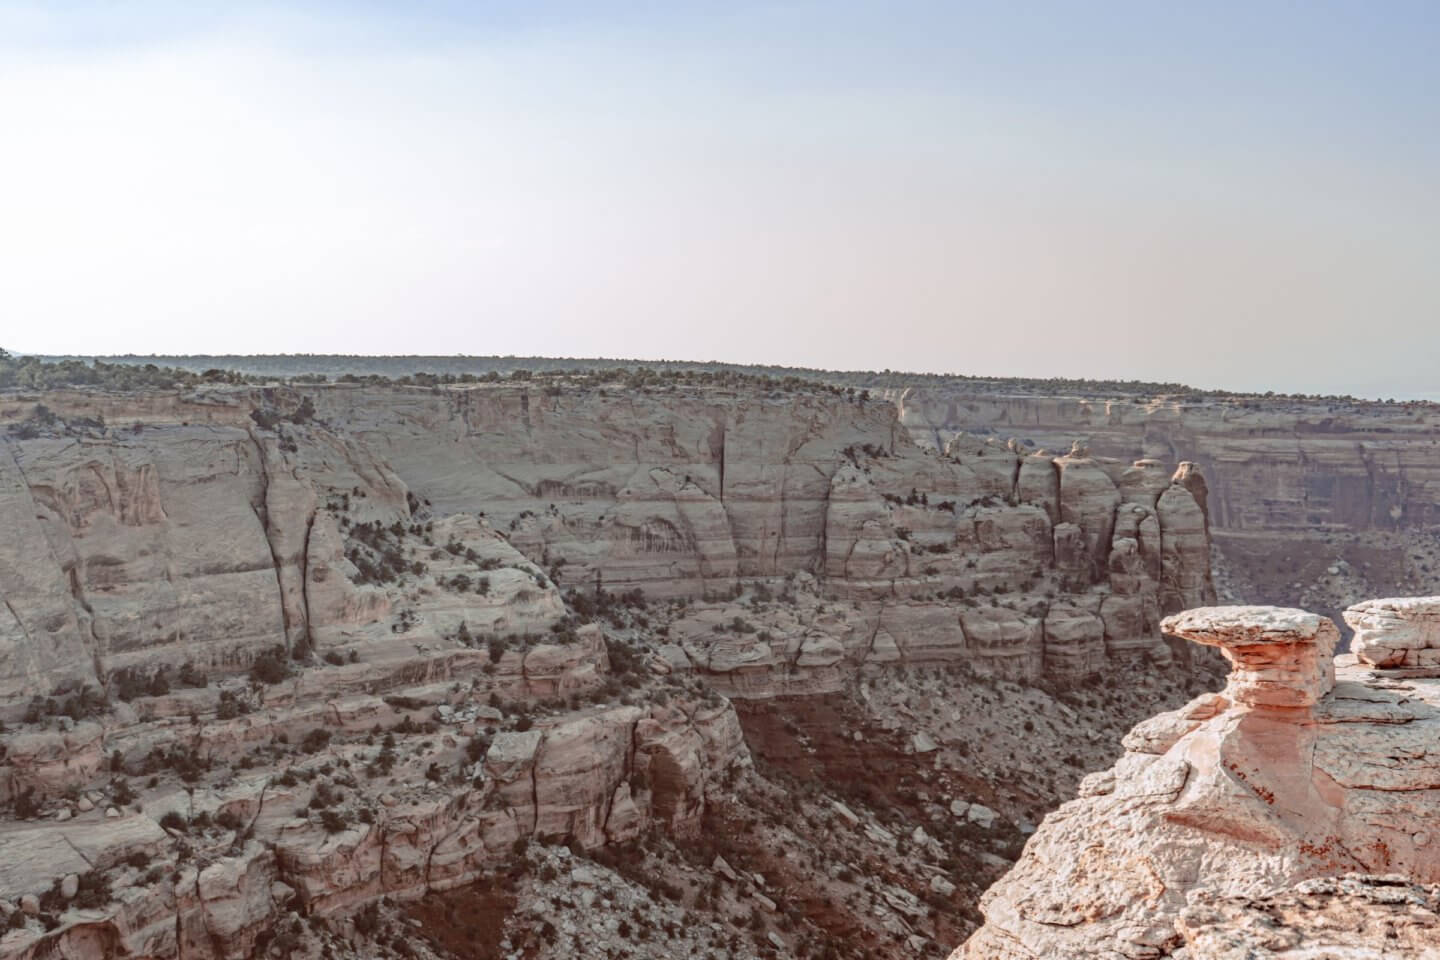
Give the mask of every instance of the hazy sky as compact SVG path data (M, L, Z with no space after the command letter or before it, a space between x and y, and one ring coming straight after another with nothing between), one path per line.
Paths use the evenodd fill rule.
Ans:
M0 346L27 352L318 352L596 355L771 362L814 366L1182 380L1196 385L1399 395L1433 391L1440 350L1440 2L967 2L663 3L564 2L0 2Z

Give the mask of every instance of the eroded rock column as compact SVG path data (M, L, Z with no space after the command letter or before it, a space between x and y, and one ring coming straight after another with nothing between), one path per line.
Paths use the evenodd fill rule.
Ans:
M1335 686L1333 654L1339 639L1338 629L1329 618L1297 609L1261 606L1198 607L1164 619L1161 629L1167 634L1219 649L1233 667L1223 696L1237 704L1270 707L1310 707Z

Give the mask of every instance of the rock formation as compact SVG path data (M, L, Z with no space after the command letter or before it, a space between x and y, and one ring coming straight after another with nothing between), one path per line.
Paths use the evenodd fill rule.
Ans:
M1355 631L1351 649L1363 663L1382 668L1403 668L1440 676L1440 597L1417 597L1369 600L1352 606L1344 612L1344 619Z
M1434 818L1440 811L1440 771L1431 747L1440 735L1440 681L1417 676L1404 652L1423 651L1430 600L1385 600L1351 608L1363 648L1389 669L1332 654L1339 635L1331 620L1304 611L1269 607L1213 607L1186 611L1164 621L1166 633L1220 649L1233 666L1226 689L1142 723L1125 738L1126 753L1111 770L1085 778L1078 797L1045 819L1018 863L981 901L987 922L955 957L1014 960L1048 957L1213 958L1331 956L1433 956L1440 926L1433 884L1440 883L1440 860L1434 852Z
M1197 462L1208 480L1209 522L1220 529L1277 532L1313 529L1423 527L1434 523L1440 510L1432 485L1440 465L1430 443L1439 417L1434 406L1333 399L1304 400L1252 397L1167 396L1111 398L1012 396L939 387L914 387L895 397L904 425L920 443L942 448L958 434L1015 436L1042 446L1064 446L1081 439L1095 454L1124 459L1188 459Z

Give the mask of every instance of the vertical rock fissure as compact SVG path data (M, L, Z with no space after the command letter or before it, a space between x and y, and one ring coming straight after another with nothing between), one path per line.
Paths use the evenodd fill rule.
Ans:
M723 505L726 498L726 426L722 423L719 430L718 466L719 499Z
M28 649L39 649L34 646L34 642L32 637L25 625L8 598L2 598L5 606L21 631L26 641Z
M776 543L773 551L770 574L777 577L780 573L780 560L782 545L786 538L786 512L787 491L789 476L788 469L789 465L787 461L784 465L787 469L781 478L779 492L779 529L776 534ZM755 571L759 573L763 575L763 571Z
M875 642L881 627L885 610L885 602L882 600L877 611L876 616L875 625L866 647L865 654L861 659L862 662L869 659L873 653Z
M93 609L85 597L79 580L78 571L72 565L67 572L67 580L72 598L76 604L86 615L86 627L92 642L92 655L98 664L101 653L101 641L95 630L95 617Z
M834 473L827 474L816 465L812 465L826 480L825 491L821 502L820 517L820 530L817 543L818 554L811 570L818 576L822 577L826 576L828 565L828 535L830 520L831 497L834 486Z
M311 624L312 620L309 602L309 576L311 541L317 511L312 509L307 516L300 566L301 612L304 619L303 629L305 642L313 650L315 645Z
M247 428L247 432L257 451L259 457L261 485L259 493L260 503L252 505L271 555L284 635L285 647L287 657L294 653L291 638L292 624L285 600L285 592L282 571L282 559L278 552L270 523L268 503L270 483L270 466L264 445L255 434L253 428Z
M532 810L532 820L530 831L532 838L538 833L539 821L538 776L539 762L545 741L543 733L532 759L530 772Z

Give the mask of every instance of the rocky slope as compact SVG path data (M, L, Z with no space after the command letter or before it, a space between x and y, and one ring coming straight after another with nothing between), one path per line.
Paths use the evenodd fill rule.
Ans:
M1433 831L1440 777L1431 747L1440 731L1440 672L1433 662L1440 597L1359 603L1346 613L1356 633L1356 654L1333 658L1339 631L1329 619L1298 610L1267 607L1215 607L1189 611L1166 620L1166 631L1221 650L1233 666L1227 688L1140 724L1125 738L1126 753L1112 770L1085 778L1076 798L1045 819L1015 868L983 897L986 925L954 956L992 960L1049 957L1169 957L1430 956L1439 940L1433 885L1440 881Z

